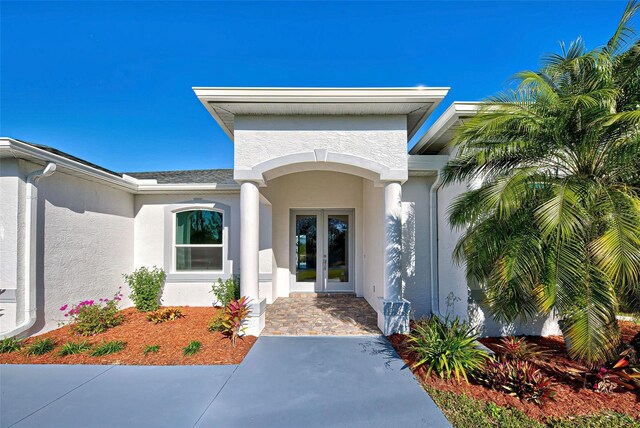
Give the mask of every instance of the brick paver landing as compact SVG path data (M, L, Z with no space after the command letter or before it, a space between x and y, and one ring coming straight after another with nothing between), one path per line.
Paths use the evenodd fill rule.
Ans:
M363 298L349 297L308 297L284 298L280 297L272 304L267 306L266 313L266 326L260 335L313 335L336 336L365 335L380 335L381 333L377 326L377 313Z

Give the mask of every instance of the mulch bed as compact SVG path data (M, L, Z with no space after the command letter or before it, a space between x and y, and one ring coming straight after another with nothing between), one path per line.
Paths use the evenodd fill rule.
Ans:
M143 313L139 313L134 307L119 311L125 318L122 324L97 335L84 337L72 332L68 325L26 340L24 349L7 354L0 354L0 363L7 364L104 364L143 365L206 365L239 364L256 341L254 336L245 336L238 339L236 348L232 347L230 339L219 332L209 332L207 328L208 322L219 309L208 307L180 307L184 318L157 324L148 321ZM64 356L58 356L59 347L67 342L87 340L94 345L104 341L117 340L126 342L125 350L117 353L100 357L93 357L86 353ZM56 349L44 355L32 356L26 355L25 348L37 339L50 337L56 341ZM183 356L183 349L191 341L199 341L202 345L199 352L190 356ZM148 345L159 345L159 352L144 355L143 350Z
M583 380L574 372L585 370L584 366L568 358L562 336L551 336L549 337L528 337L528 339L551 352L552 356L546 363L540 362L539 367L550 376L554 376L556 396L542 406L522 401L503 393L489 389L470 380L471 384L461 383L451 379L442 379L433 374L427 378L425 368L412 369L417 378L429 386L439 390L453 392L496 404L500 406L517 408L532 418L542 421L552 417L565 417L597 414L608 410L627 414L640 420L640 394L636 392L614 392L609 394L601 393L583 388ZM393 346L406 363L411 366L415 361L414 356L407 348L406 335L395 335L388 338ZM628 342L640 329L635 323L619 321L624 340ZM487 338L480 341L491 349L500 338Z

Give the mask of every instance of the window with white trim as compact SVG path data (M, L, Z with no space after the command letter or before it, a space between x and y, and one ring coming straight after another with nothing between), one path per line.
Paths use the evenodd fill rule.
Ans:
M195 209L175 213L175 231L174 250L175 271L179 272L198 271L222 271L224 255L223 228L223 213L215 210Z

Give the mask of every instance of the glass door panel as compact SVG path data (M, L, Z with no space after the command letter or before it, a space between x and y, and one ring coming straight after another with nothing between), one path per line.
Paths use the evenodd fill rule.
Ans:
M354 292L354 287L352 265L354 250L353 229L352 231L353 210L345 209L319 210L292 210L291 215L290 255L291 271L291 292Z
M296 283L310 283L315 284L318 279L317 252L318 234L318 215L304 215L300 214L295 216L295 269Z
M338 282L349 283L349 215L327 215L327 224L327 282Z

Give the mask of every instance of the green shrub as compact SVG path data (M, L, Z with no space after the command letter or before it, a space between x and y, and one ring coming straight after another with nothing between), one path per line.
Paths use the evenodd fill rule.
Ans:
M449 378L453 375L459 381L462 376L468 383L468 372L473 372L482 369L488 356L486 352L476 346L477 334L475 330L469 323L462 321L457 317L451 321L434 316L428 319L424 319L417 322L409 337L409 348L418 358L413 368L425 365L428 369L427 376L433 371L439 376Z
M226 307L230 301L240 299L240 282L238 276L234 276L223 281L221 278L218 278L217 282L213 284L211 292L213 293L216 300L216 304L221 307Z
M143 353L145 356L149 354L150 353L158 353L160 348L160 346L158 345L147 345L144 350Z
M547 376L537 368L530 362L520 360L509 359L502 361L491 361L487 363L484 373L478 376L478 380L485 385L491 388L519 398L525 401L529 401L541 405L555 395L555 393L552 383L553 379Z
M156 324L162 323L168 321L172 321L184 317L184 316L181 310L177 308L163 308L153 311L146 315L147 320Z
M91 349L92 345L87 341L70 342L66 343L60 348L59 355L62 356L72 355L81 353Z
M208 324L208 330L212 332L217 331L223 332L227 329L224 324L225 318L225 312L222 310L217 310L217 311Z
M187 346L183 348L183 355L185 356L189 356L193 355L199 351L201 347L201 343L197 341L190 341L188 345Z
M131 298L138 311L143 312L153 311L159 308L160 304L160 298L166 275L163 269L154 266L152 269L146 267L142 267L136 270L130 275L125 274L124 278L129 285L132 291L129 297Z
M126 344L122 341L108 341L110 342L103 341L103 343L96 346L90 355L93 356L103 356L119 352L125 348Z
M32 344L28 347L26 351L27 355L42 355L47 353L51 351L55 348L55 341L49 337L44 339L38 339Z
M12 337L0 340L0 354L10 353L12 352L19 351L23 345L22 341Z

